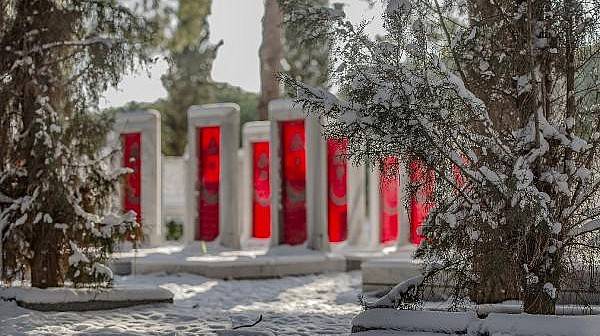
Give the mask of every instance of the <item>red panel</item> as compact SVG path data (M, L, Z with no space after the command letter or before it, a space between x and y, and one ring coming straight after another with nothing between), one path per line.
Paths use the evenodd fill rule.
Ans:
M433 170L428 170L424 164L420 161L416 160L411 162L409 167L410 171L410 180L413 185L418 185L415 193L411 196L410 209L411 233L411 242L415 244L421 244L422 236L418 234L418 229L427 218L431 209L435 204L434 200L435 178L435 174Z
M287 121L280 124L281 131L282 185L282 214L283 226L282 233L283 243L291 245L295 245L304 243L307 237L306 185L306 159L305 130L304 121L299 120L297 121Z
M142 162L141 157L141 133L137 132L138 133L131 133L121 134L121 140L123 148L123 167L131 168L134 171L130 174L126 175L123 194L123 207L124 211L135 211L137 215L137 219L138 223L142 224L141 211L141 166Z
M198 181L197 187L198 197L198 226L196 236L196 240L211 241L217 238L219 231L219 197L220 175L220 127L198 127L197 132Z
M380 243L387 243L397 240L398 236L399 218L398 210L399 202L398 193L399 195L399 182L398 165L399 161L397 157L389 157L383 160L383 170L381 174L380 183L381 200L380 201L380 219L381 223L380 232Z
M348 150L348 139L338 140L331 139L327 141L327 158L328 180L328 234L330 242L338 242L345 241L347 237L347 161L346 157Z
M262 142L256 142L252 144L253 180L253 200L252 229L253 237L258 238L269 238L271 235L271 229L270 225L271 215L270 199L271 193L270 189L269 166L270 155L269 150L269 142L266 141Z

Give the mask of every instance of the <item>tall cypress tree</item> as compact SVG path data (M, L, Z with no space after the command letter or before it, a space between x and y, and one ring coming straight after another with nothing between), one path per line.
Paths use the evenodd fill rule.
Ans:
M170 61L169 71L162 78L162 82L168 93L168 96L162 109L163 121L163 151L168 155L182 155L186 145L186 137L181 135L187 131L187 109L192 105L213 102L215 98L215 86L211 79L212 65L221 44L211 45L209 39L208 17L211 9L211 0L179 0L174 19L177 23L175 29L165 40L164 45Z
M281 97L280 84L276 74L283 72L291 78L318 86L326 86L328 81L330 44L325 35L311 36L295 29L294 25L288 25L287 21L293 21L296 12L308 12L312 9L330 5L328 0L295 0L283 2L283 7L275 0L265 0L265 13L263 19L263 39L259 53L261 68L261 92L258 107L258 111L261 119L268 119L267 110L269 101Z
M0 197L0 228L2 247L2 279L8 282L29 277L34 287L59 287L67 280L77 284L110 284L111 274L106 263L116 241L136 227L134 214L121 214L111 203L117 182L124 171L110 171L106 162L112 153L100 148L111 125L111 117L91 112L97 105L99 95L111 85L116 85L127 70L148 59L145 48L151 27L129 9L113 1L73 0L4 0L0 4Z

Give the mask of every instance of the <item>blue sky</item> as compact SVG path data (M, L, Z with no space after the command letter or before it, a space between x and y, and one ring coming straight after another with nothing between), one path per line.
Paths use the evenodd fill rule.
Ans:
M212 14L209 18L211 41L216 42L223 39L224 45L220 48L217 58L214 62L212 76L215 81L224 82L239 86L248 91L258 92L260 87L258 50L261 40L261 20L263 13L263 0L213 0ZM118 89L110 89L105 93L105 97L101 102L101 107L120 106L129 101L150 102L167 95L160 81L160 76L166 71L167 65L165 61L161 61L149 69L149 77L145 71L127 75L119 85ZM382 33L381 6L376 6L371 10L364 1L354 0L337 0L346 4L345 10L349 19L356 23L365 20L371 21L367 29L371 34Z

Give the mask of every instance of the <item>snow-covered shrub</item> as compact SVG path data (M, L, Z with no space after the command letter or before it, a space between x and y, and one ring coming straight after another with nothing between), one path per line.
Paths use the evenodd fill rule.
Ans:
M350 157L357 161L379 162L389 156L399 157L406 164L418 159L435 172L435 205L422 229L423 241L415 255L425 261L425 274L442 270L449 278L455 299L469 298L479 303L499 302L508 299L523 299L525 312L552 313L563 282L582 261L593 257L598 246L595 237L600 227L598 149L600 135L598 72L600 1L487 1L477 0L439 1L385 0L385 35L374 40L365 35L362 26L354 27L338 13L326 9L300 12L295 23L311 37L315 34L327 34L335 43L332 56L335 67L330 75L341 90L337 96L325 89L310 86L283 75L283 79L298 104L328 120L324 131L327 138L349 138ZM280 0L283 7L299 0Z
M415 307L415 303L420 302L420 294L424 280L424 276L418 275L400 283L394 287L386 294L373 303L365 303L363 306L367 309L380 308L411 309Z
M111 202L123 170L112 171L107 164L114 151L102 149L107 132L112 128L112 118L94 111L100 95L110 85L115 85L125 71L146 58L143 42L149 32L146 21L116 2L77 0L70 1L42 0L30 1L8 0L0 2L0 194L4 200L0 207L0 231L2 258L1 278L9 284L16 280L30 278L32 286L41 287L61 286L67 280L77 285L90 284L107 285L113 277L106 264L116 242L136 229L135 214L120 214Z

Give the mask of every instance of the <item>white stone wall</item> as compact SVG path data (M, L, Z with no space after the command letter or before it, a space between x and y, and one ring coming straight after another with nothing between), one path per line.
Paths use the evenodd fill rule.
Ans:
M326 150L325 143L321 136L320 127L317 119L311 116L306 116L304 111L290 100L281 99L269 102L269 118L271 122L271 152L270 167L271 189L271 224L271 246L280 245L280 228L282 224L280 219L281 203L281 178L280 137L279 122L293 120L304 120L306 136L306 198L307 220L307 240L304 244L309 248L328 252L330 248L327 235L327 202L326 193L322 193L322 187L327 181L326 166Z
M219 216L219 235L216 240L217 243L227 247L240 249L240 228L238 216L238 174L238 159L240 111L238 104L210 104L199 106L191 106L188 110L188 158L186 188L186 212L184 228L184 239L189 242L194 240L198 217L196 185L198 161L196 147L196 135L198 127L213 126L219 126L221 134L220 155Z
M141 173L141 210L142 226L144 234L144 239L146 244L155 245L160 244L163 239L161 208L161 140L160 142L161 127L160 112L153 110L149 110L131 111L117 114L114 128L114 132L118 135L125 133L141 132L141 156L142 160ZM119 166L122 161L118 160Z
M282 224L280 218L281 205L280 138L279 122L291 120L304 120L306 136L306 164L307 174L306 197L308 236L307 247L318 250L327 251L333 249L342 249L348 247L364 247L369 245L369 239L364 237L370 233L366 213L366 175L364 166L355 166L348 162L347 179L348 233L346 242L333 244L329 242L328 231L328 202L327 151L326 142L322 136L322 127L319 120L315 116L307 115L299 106L295 106L291 100L274 100L269 105L269 114L271 122L271 187L272 209L271 217L272 223L272 234L271 245L279 245L279 231Z
M163 210L163 222L166 223L170 220L174 220L183 223L185 218L185 188L187 175L185 158L176 156L163 156L162 160L163 186L162 190Z

